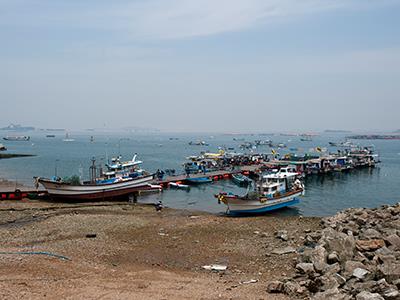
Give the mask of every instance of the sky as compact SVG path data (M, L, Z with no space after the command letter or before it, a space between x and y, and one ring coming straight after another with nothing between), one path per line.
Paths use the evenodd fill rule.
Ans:
M70 130L89 128L117 128L129 126L158 128L163 131L209 132L317 131L326 129L373 130L392 130L400 128L400 0L126 0L0 0L0 127L15 123L45 128L65 128Z

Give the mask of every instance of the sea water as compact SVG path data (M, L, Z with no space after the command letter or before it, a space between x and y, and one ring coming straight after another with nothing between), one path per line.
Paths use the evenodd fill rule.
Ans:
M300 137L295 136L265 135L245 135L241 136L200 134L195 135L183 134L150 134L79 132L69 134L75 140L71 142L63 142L64 135L60 133L53 138L47 138L45 132L35 132L30 134L31 140L27 142L2 141L8 149L7 153L17 153L32 154L36 156L0 160L0 177L32 185L34 176L50 177L57 175L61 177L75 175L88 179L91 159L96 157L96 165L104 164L113 157L121 154L124 160L130 160L136 152L137 159L143 161L142 167L150 172L167 169L175 169L177 173L183 173L182 165L189 155L198 155L202 151L217 152L219 147L229 147L240 153L246 152L238 147L245 141L264 140L269 139L276 143L285 143L288 147L277 151L282 155L295 150L300 155L306 152L315 151L316 147L326 147L328 151L335 152L337 148L329 146L329 142L344 141L344 136L333 134L313 137L312 141L300 141ZM372 207L400 202L400 140L393 140L364 141L353 141L365 146L374 146L376 151L380 156L381 163L375 168L356 169L348 173L338 173L320 176L311 176L306 179L306 194L297 206L272 213L276 215L294 215L317 216L331 215L340 210L351 207ZM138 199L143 202L155 202L162 200L165 206L176 208L220 213L225 211L225 205L219 205L213 195L222 191L238 194L246 194L246 188L240 188L229 180L222 180L211 183L192 187L188 191L182 190L165 189L163 193L144 196ZM254 152L271 153L271 148L267 146L259 146ZM204 141L210 145L200 146L189 145L189 141Z

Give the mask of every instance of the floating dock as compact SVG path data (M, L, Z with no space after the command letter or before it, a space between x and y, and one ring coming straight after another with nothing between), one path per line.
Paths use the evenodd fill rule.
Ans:
M255 172L265 165L252 165L250 166L241 166L234 169L230 169L214 171L203 173L199 173L191 174L188 176L185 174L171 176L167 176L162 179L156 179L154 183L160 185L164 187L168 187L168 184L172 182L176 183L179 182L185 182L189 178L198 178L207 177L215 181L231 178L233 174L242 174L247 175L252 172Z

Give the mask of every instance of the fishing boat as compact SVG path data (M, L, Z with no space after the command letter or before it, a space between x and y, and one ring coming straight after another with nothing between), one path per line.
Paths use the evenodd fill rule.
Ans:
M241 186L246 186L252 183L252 180L246 176L242 174L238 173L239 174L232 174L232 181L238 185Z
M191 141L187 144L191 145L202 146L209 146L209 144L204 141L197 141L195 142Z
M141 162L135 161L136 155L131 162L121 162L119 157L114 160L112 164L107 165L108 171L104 173L100 169L100 176L96 177L97 171L94 158L92 161L92 165L90 168L91 180L82 182L78 178L78 181L65 181L58 177L54 177L50 179L39 177L35 178L37 187L39 183L44 186L48 192L49 196L54 199L67 200L96 200L113 199L127 197L140 191L155 189L151 184L155 176L138 168L138 166Z
M49 138L53 138L56 136L52 134L47 134L46 137Z
M298 204L300 200L298 197L304 194L304 186L298 177L298 173L279 173L264 175L260 181L256 183L254 191L248 192L243 196L235 195L231 193L220 193L214 196L218 199L218 203L224 203L227 207L227 214L232 215L260 214Z
M185 189L190 189L190 187L191 186L187 185L177 182L170 182L169 185L170 188Z
M28 141L30 140L30 136L7 136L2 138L5 140L10 141Z
M312 141L312 138L308 136L305 136L299 139L301 140L299 141L310 142Z
M212 181L212 179L208 177L199 177L195 178L186 178L185 181L186 182L190 184L198 184L211 183Z
M4 151L8 149L4 146L4 145L0 143L0 151Z
M72 142L76 140L72 138L70 138L68 133L66 133L65 138L64 137L63 142Z

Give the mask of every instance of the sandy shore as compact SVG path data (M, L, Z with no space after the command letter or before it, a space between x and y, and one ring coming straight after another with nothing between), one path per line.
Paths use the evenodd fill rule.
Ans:
M45 298L93 299L289 299L283 295L266 294L266 282L294 274L293 253L280 255L270 254L275 249L281 249L288 246L299 247L303 244L304 231L317 230L321 221L317 218L287 217L272 217L232 218L208 214L169 209L157 213L152 206L121 203L99 203L95 205L59 204L28 200L16 202L0 201L0 252L44 251L66 256L69 260L43 255L0 254L0 299L41 299ZM227 266L227 270L221 273L204 270L202 265L221 264ZM288 231L289 241L283 241L275 237L275 232L283 229ZM251 280L258 281L254 283L245 283ZM86 235L96 234L91 238Z

